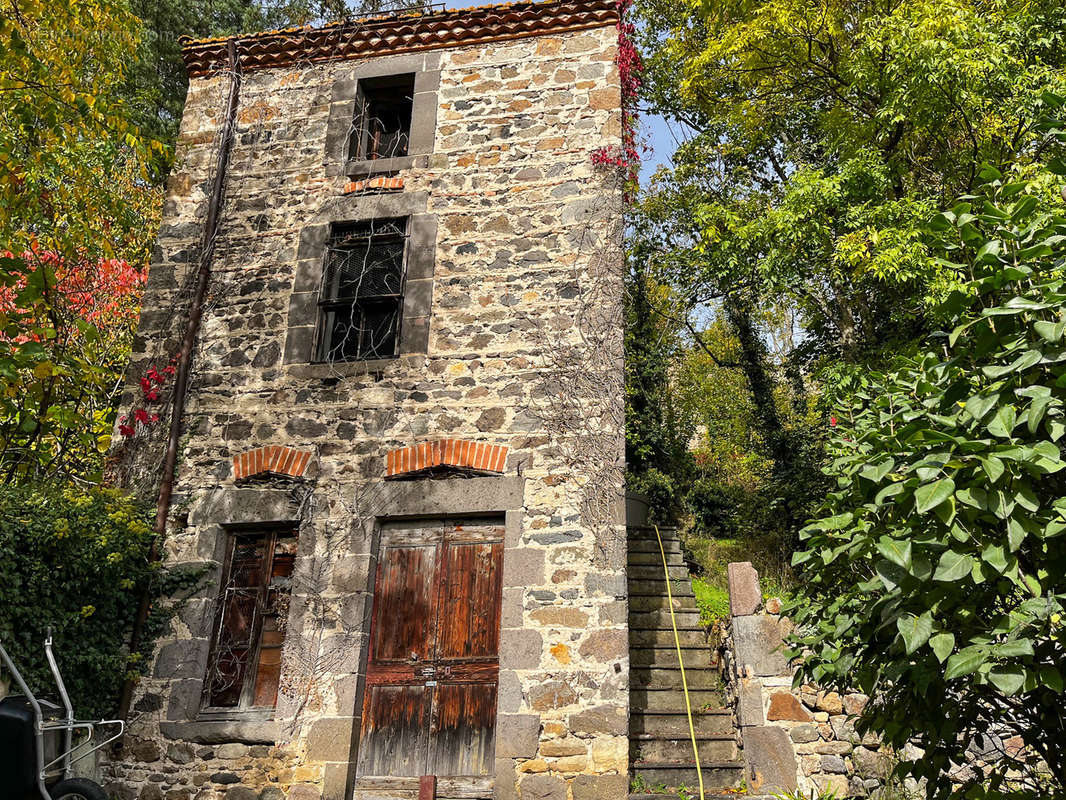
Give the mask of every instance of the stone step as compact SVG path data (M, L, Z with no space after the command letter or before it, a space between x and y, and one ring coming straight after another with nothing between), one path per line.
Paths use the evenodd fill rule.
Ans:
M633 713L640 711L665 712L685 712L685 694L679 689L657 689L635 688L630 690L630 702ZM688 696L694 712L702 712L708 709L720 709L724 705L720 690L690 688Z
M630 581L655 579L662 580L664 576L661 560L651 564L636 564L630 563L627 567L627 575ZM688 581L690 577L688 567L681 565L669 565L669 575L671 579Z
M644 711L630 714L630 734L651 734L668 737L682 737L690 735L687 714L683 711ZM733 714L731 709L716 708L698 711L693 710L693 725L697 735L733 734Z
M673 646L654 647L638 646L631 643L630 650L630 663L632 667L641 666L676 667L679 663L677 649ZM717 653L707 645L686 647L682 644L681 651L682 663L687 667L717 667Z
M630 738L630 761L672 762L685 758L692 760L692 743L690 737L657 737L649 735L638 735ZM711 736L697 737L697 747L701 763L708 761L731 761L738 758L737 738L731 733Z
M672 618L679 629L684 628L696 628L700 626L699 612L695 610L687 610L675 611L672 615L668 609L658 611L631 611L629 615L629 625L631 629L642 630L657 630L672 631Z
M634 629L631 624L629 635L631 648L645 648L650 647L657 648L673 647L675 642L672 628L668 625L666 629ZM678 638L683 647L709 647L709 635L706 629L701 626L689 627L683 627L678 625Z
M627 544L628 552L633 553L639 552L644 553L650 552L657 555L660 553L659 546L659 541L653 537L649 539L630 539ZM671 539L664 537L662 540L663 549L668 553L682 553L682 547L680 540L675 538Z
M631 612L653 611L660 609L668 609L672 607L676 610L692 610L697 608L695 596L691 594L678 596L674 595L669 598L665 594L661 595L629 595L629 607Z
M631 538L638 538L649 535L655 537L657 528L659 535L667 536L665 535L678 536L678 527L667 525L636 525L627 527L627 536Z
M700 784L695 764L691 762L678 763L642 761L633 763L631 767L631 777L651 786L664 786L670 789L686 787L690 792ZM705 789L724 789L736 786L744 776L744 765L742 761L725 760L701 762L703 782Z
M632 688L673 689L682 690L683 686L680 668L636 667L630 667L630 684ZM689 689L719 689L722 685L720 671L715 668L685 668L685 678Z
M630 551L627 556L627 562L630 566L645 565L650 565L662 567L662 555L658 552L634 552ZM684 566L686 563L683 556L680 552L668 552L665 554L668 565L677 566Z
M665 595L667 590L666 582L663 577L661 568L658 575L653 578L639 579L630 577L628 581L628 590L630 595ZM687 579L672 579L669 588L673 594L682 593L689 594L693 593L691 581Z
M638 599L642 601L653 598L662 598L665 602L668 596L673 599L690 599L695 600L696 595L691 589L685 586L676 587L671 585L669 596L664 589L662 592L636 591L629 591L628 596L631 600ZM681 583L679 580L673 583Z

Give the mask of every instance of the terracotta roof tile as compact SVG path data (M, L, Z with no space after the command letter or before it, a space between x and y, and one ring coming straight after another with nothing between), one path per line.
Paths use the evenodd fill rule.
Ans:
M550 0L546 2L521 2L418 14L406 13L341 22L317 28L306 27L272 31L234 37L243 70L250 70L441 48L593 28L617 23L618 11L616 0ZM206 75L225 66L227 37L194 41L183 40L183 57L190 77Z

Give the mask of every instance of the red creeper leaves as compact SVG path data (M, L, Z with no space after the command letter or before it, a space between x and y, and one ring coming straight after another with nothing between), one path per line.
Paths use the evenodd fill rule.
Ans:
M623 195L626 202L632 202L635 196L639 174L640 155L638 151L636 132L637 115L635 109L637 97L642 84L643 64L639 53L634 42L635 26L626 19L633 0L616 0L619 13L618 32L618 44L616 56L621 92L622 120L622 146L604 146L594 151L591 157L592 163L597 166L616 167L624 173L626 184Z

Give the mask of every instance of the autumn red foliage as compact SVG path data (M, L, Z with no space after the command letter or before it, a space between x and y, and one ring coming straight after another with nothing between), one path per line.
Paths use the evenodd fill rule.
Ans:
M136 324L146 272L121 259L70 262L54 252L34 248L15 257L11 252L0 253L0 257L20 262L21 269L3 271L14 276L7 285L0 285L0 314L11 323L0 335L13 342L40 341L50 337L41 330L52 330L57 344L66 344L84 334L84 328L76 324L76 319L90 324L100 333L131 330ZM27 288L36 285L44 303L23 303L20 299Z

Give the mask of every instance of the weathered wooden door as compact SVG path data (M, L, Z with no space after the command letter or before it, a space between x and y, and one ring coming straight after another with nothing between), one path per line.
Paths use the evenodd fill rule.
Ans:
M452 521L413 526L388 525L382 532L376 580L358 767L360 776L484 776L493 770L503 543L503 524Z

